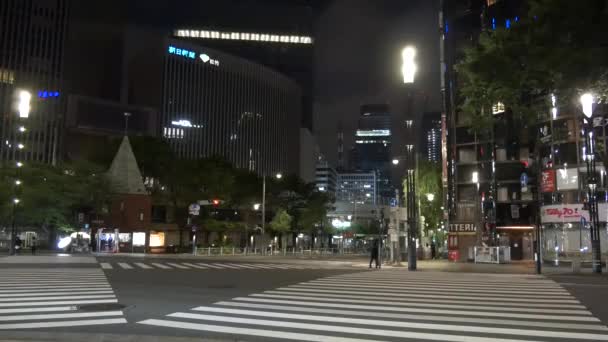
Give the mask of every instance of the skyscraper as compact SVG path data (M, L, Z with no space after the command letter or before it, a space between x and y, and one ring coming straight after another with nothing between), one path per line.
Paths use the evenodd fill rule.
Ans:
M422 145L423 147L422 151L424 155L425 160L435 163L441 161L441 113L425 113L422 119L423 139Z
M0 108L2 116L0 120L0 161L16 159L19 143L25 146L19 159L48 163L55 163L61 142L60 136L65 100L63 89L63 63L68 11L68 0L35 1L31 0L2 0L0 4ZM19 133L16 126L17 112L15 107L17 92L26 91L31 95L30 105L31 109L27 122L27 132Z
M394 191L391 182L390 173L391 161L391 117L388 104L367 104L361 106L358 127L355 133L355 147L353 153L353 163L354 167L357 171L370 172L375 172L377 179L377 191L380 203L387 202L384 200L394 196Z

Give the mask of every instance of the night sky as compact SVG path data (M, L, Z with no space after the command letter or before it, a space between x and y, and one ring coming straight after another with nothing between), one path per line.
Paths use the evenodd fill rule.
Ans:
M437 13L438 1L426 0L335 0L319 19L317 27L316 50L316 80L315 131L322 151L330 162L335 163L337 154L336 141L337 126L340 121L344 129L345 151L354 143L354 135L359 113L359 106L364 103L389 103L394 110L394 121L403 122L405 113L400 71L401 65L401 49L406 44L414 44L418 49L419 73L416 80L418 94L415 109L424 112L441 111L438 17ZM398 136L394 140L393 154L399 155L399 148L402 144Z

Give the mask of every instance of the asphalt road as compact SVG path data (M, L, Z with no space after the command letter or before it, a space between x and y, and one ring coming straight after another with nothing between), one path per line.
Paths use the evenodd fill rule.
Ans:
M128 336L145 336L140 341L171 341L175 337L206 338L205 341L282 341L286 340L348 342L397 341L470 341L474 342L555 341L608 341L608 277L554 275L549 278L523 274L490 274L394 270L370 271L337 263L224 260L217 259L98 257L98 263L59 265L0 265L0 335L15 337L15 332L70 333L106 335L106 341ZM80 336L69 341L84 340ZM54 340L68 341L67 337Z

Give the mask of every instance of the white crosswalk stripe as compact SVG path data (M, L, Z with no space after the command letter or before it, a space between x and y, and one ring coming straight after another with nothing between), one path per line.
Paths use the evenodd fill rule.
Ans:
M267 263L247 263L225 262L204 263L184 262L118 262L114 263L104 262L100 263L101 268L108 271L113 270L117 271L134 270L140 271L143 270L156 270L160 269L167 270L206 270L210 271L215 270L270 270L274 271L291 270L330 270L353 269L349 267L325 265L316 266L312 265L283 264ZM99 277L92 277L83 277L83 280L97 281ZM0 279L0 290L3 283ZM37 280L32 277L32 281ZM62 279L58 278L59 282Z
M396 271L368 272L334 276L287 286L194 308L186 312L175 312L159 319L150 319L138 322L147 325L191 330L211 333L281 340L362 342L394 340L405 341L509 342L538 341L608 341L608 328L577 300L555 282L539 276L462 274L426 272L414 273Z
M22 269L2 268L0 272L0 330L34 329L97 325L122 324L127 323L121 310L81 310L79 306L90 304L112 304L118 301L102 270L87 268L51 269L47 268L41 269L32 268ZM114 269L108 263L103 269Z

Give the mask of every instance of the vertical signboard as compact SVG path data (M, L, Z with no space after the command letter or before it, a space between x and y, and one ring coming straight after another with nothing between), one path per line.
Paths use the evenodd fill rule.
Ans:
M555 190L555 170L546 170L541 172L541 192L554 192Z
M445 113L442 113L441 118L441 145L442 167L442 184L444 189L446 189L448 185L448 181L447 154L447 118Z

